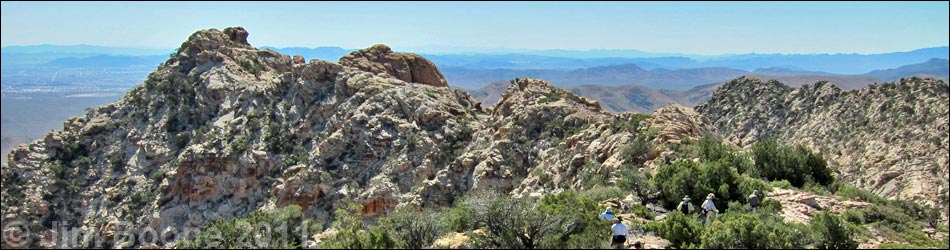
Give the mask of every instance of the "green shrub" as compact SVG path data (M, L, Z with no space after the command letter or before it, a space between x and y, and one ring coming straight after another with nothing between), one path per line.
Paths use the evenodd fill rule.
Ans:
M693 199L702 202L709 193L715 194L717 207L722 211L728 208L727 202L738 200L744 201L746 196L751 194L751 190L758 188L763 191L770 190L766 184L751 180L747 180L738 174L736 166L746 165L751 168L751 163L738 154L734 153L732 149L719 143L707 136L702 139L697 145L691 145L687 140L682 147L685 155L690 155L695 149L704 161L697 163L687 160L680 160L669 166L661 166L652 179L654 186L660 190L660 199L664 207L673 208L687 195Z
M734 155L735 151L728 147L722 144L722 142L708 135L704 135L697 143L699 154L700 160L709 162L718 161Z
M319 226L308 219L303 218L301 208L295 205L291 205L283 208L271 210L256 210L244 218L228 220L219 220L202 227L195 239L184 240L175 244L175 248L185 248L189 249L202 248L262 248L299 249L304 241L313 234L321 231ZM262 228L269 228L270 234L266 234L266 230L262 231ZM255 232L265 232L265 234L251 234Z
M400 245L404 245L411 249L419 249L430 246L445 230L446 226L446 222L440 217L441 213L437 213L431 209L424 209L421 211L411 211L407 208L403 208L390 212L379 221L382 227L387 229L400 241Z
M940 218L940 210L933 207L929 205L920 204L912 201L904 200L887 200L889 205L900 209L907 215L916 220L921 220L929 223L933 225L938 225Z
M739 177L738 184L738 188L740 193L747 196L751 194L755 190L759 190L761 196L765 196L774 189L769 183L759 179L753 178L745 174L744 174Z
M681 201L684 196L689 195L692 199L699 200L705 198L705 194L702 194L701 191L696 191L696 181L699 177L699 167L696 163L686 160L680 160L671 165L661 166L654 175L652 179L653 183L660 191L660 198L664 207L674 207Z
M600 187L607 186L607 181L611 177L612 173L606 170L601 168L601 164L596 162L590 161L586 161L584 165L580 168L579 173L576 180L577 180L581 183L582 189L590 189L596 187Z
M611 127L613 131L618 132L627 132L636 134L640 132L644 128L641 128L641 122L650 119L650 114L637 113L633 114L629 120L616 119L611 123Z
M821 195L824 196L830 196L831 194L830 190L823 186L819 185L815 183L809 182L810 183L806 183L802 190L805 191L815 194Z
M913 219L898 208L886 205L887 204L871 204L860 211L864 213L864 220L868 223L873 223L878 222L892 228L901 229L901 226L907 222L913 221Z
M626 144L621 148L621 152L628 162L638 166L644 163L647 159L647 154L653 147L652 143L643 135L639 135L630 142Z
M471 234L470 248L606 248L607 238L610 234L610 223L600 219L597 215L600 210L598 203L589 198L578 195L571 191L544 196L541 200L534 204L522 199L515 199L489 191L476 191L461 198L452 213L471 213L472 226L467 222L450 222L456 229L483 228L486 235Z
M855 249L859 244L853 239L855 234L853 230L849 227L845 221L840 219L838 216L826 211L824 211L819 213L811 219L811 229L814 234L815 244L816 247L822 249Z
M864 222L871 225L877 229L879 233L889 239L906 242L916 246L921 246L929 248L946 248L945 244L930 238L921 231L922 226L918 220L922 220L927 221L928 219L914 218L913 212L909 212L898 206L889 204L873 204L861 210L854 213L863 215ZM899 202L891 201L887 203L893 202L897 203ZM855 215L849 216L854 217Z
M730 212L723 215L717 220L712 222L703 232L701 239L701 248L738 249L780 249L803 248L805 243L799 238L806 238L807 232L800 227L789 227L783 222L781 217L769 215L759 215L755 214Z
M655 217L655 213L645 206L637 204L634 204L632 208L632 213L636 215L637 217L644 218L649 220L653 220Z
M623 191L619 188L614 186L600 186L579 192L579 196L593 200L597 201L601 201L606 200L612 198L623 198L626 196Z
M711 193L715 194L716 198L715 202L721 212L728 209L728 202L736 200L745 200L745 195L740 193L738 184L739 176L734 168L721 161L707 162L700 170L700 177L696 180L698 193L693 193L694 197L701 197L703 200L707 194Z
M554 214L544 213L536 210L534 205L520 199L515 199L489 191L479 191L474 195L470 196L462 202L473 209L475 220L480 225L484 225L485 235L473 235L471 243L474 248L526 248L530 249L541 247L544 242L556 232L560 230L562 216Z
M242 135L238 135L240 136L236 136L229 146L232 153L241 153L248 149L248 145L249 143L248 138Z
M926 247L918 246L909 244L899 243L884 243L879 246L879 249L923 249L928 247Z
M619 178L616 183L620 190L629 190L634 192L639 197L648 199L658 191L650 180L642 173L639 170L636 166L624 164L618 172Z
M766 178L770 180L788 180L793 186L802 187L808 182L814 182L821 185L830 185L834 180L831 171L827 166L827 163L821 155L812 152L801 144L793 148L780 145L775 140L765 140L754 143L752 147L752 153L754 160L752 171L753 176L757 176Z
M457 232L463 232L476 229L477 227L473 213L472 209L460 203L455 206L444 210L439 214L442 214L441 218L445 219L448 229Z
M659 236L669 241L674 248L686 248L701 245L700 237L703 233L703 226L693 217L685 215L678 211L674 211L669 213L667 217L663 221L653 222L648 222L646 226L647 231L655 232Z
M850 199L855 197L859 198L863 201L878 204L882 204L886 202L886 200L877 195L863 189L852 187L853 186L839 184L835 193L835 195L841 196L845 198Z
M766 197L760 201L760 205L757 209L757 212L767 214L780 214L783 208L782 204L778 200L770 199Z
M324 247L336 249L386 249L395 248L398 246L403 247L396 242L387 230L377 227L367 229L364 224L362 218L361 213L363 206L352 201L348 204L340 207L334 212L335 220L332 226L337 229L337 233L324 240Z
M847 210L841 214L842 218L846 221L852 224L858 225L862 225L865 224L864 215L864 213L860 211L851 210Z
M606 242L603 237L610 234L610 223L595 216L602 210L599 204L594 200L580 196L571 191L565 191L558 194L545 195L540 201L537 208L538 212L545 214L552 214L561 216L556 221L556 229L552 233L552 237L545 238L541 245L550 248L581 248L585 249L606 247Z
M155 170L154 170L150 176L150 179L156 182L161 182L165 177L167 170L165 169L160 168Z
M770 186L778 188L789 189L792 187L790 182L787 181L789 180L783 180L785 179L781 180L774 180L770 182Z
M113 172L120 172L124 171L126 166L125 157L126 157L125 152L123 149L118 149L118 150L109 156L109 161L111 168Z

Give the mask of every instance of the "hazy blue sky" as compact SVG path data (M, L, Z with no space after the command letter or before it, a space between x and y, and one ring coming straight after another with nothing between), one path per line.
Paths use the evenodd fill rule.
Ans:
M388 44L398 50L412 51L462 47L479 48L564 49L635 49L652 52L668 52L698 54L755 53L882 53L948 45L949 2L678 2L662 3L640 2L362 2L88 2L2 2L2 46L47 44L68 45L82 44L112 46L162 48L176 48L193 32L200 29L244 26L250 33L249 41L253 46L300 47L335 46L347 48L362 48L377 43Z

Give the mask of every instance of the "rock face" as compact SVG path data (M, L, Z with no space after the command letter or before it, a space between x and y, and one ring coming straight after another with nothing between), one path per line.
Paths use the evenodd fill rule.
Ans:
M776 188L776 189L764 196L763 199L773 199L779 201L782 205L782 215L786 223L787 222L808 223L815 214L825 210L833 212L837 214L841 214L845 211L856 211L870 205L870 203L860 201L844 200L836 196L823 196L801 192L789 189Z
M404 81L414 83L420 83L437 87L449 87L443 75L431 61L415 54L393 52L389 46L378 44L369 48L356 51L339 59L342 66L354 67L361 70L378 74L385 73Z
M705 117L700 115L692 109L675 104L656 110L649 121L650 127L659 129L659 133L654 142L659 144L674 143L678 143L685 138L698 139L705 135L712 134L716 134L716 129L709 125Z
M748 146L757 139L774 138L784 143L804 145L822 154L834 170L837 178L885 197L912 200L942 208L945 218L948 205L948 118L948 111L948 84L942 81L916 78L902 79L894 83L878 84L862 89L845 92L826 82L820 82L794 89L775 81L765 82L744 78L738 78L723 85L708 102L697 107L725 137L727 141L743 146Z
M610 115L595 102L534 79L512 80L501 100L492 110L486 110L466 92L447 87L437 68L421 57L393 52L381 44L343 57L340 64L317 60L306 62L268 50L258 50L247 43L248 33L242 28L199 30L139 86L118 101L65 121L64 127L31 144L18 146L9 156L9 163L2 166L2 212L4 221L22 221L48 240L55 222L98 230L104 241L101 247L135 247L140 243L112 242L117 223L130 222L136 226L131 233L138 235L142 229L198 227L216 220L247 216L251 211L295 204L301 206L306 216L327 223L340 200L351 200L364 204L363 216L374 216L399 206L449 206L458 196L475 189L494 189L518 196L535 196L583 186L585 175L601 174L630 163L620 149L635 138L640 125L621 130L616 124L632 121L636 116L630 114ZM53 247L50 241L33 241L27 247Z

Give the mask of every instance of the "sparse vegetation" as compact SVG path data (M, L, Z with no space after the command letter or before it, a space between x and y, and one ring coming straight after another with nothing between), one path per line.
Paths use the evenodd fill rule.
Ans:
M423 209L420 211L411 211L407 208L402 208L391 212L384 217L380 219L381 227L391 231L390 235L394 235L400 245L408 247L410 249L421 249L430 246L442 233L446 231L447 223L441 215L444 215L432 209Z
M840 219L839 216L823 211L814 216L811 221L811 228L815 234L815 246L820 249L856 249L859 244L853 240L854 233L847 224L847 222Z
M338 208L334 213L336 219L333 223L333 226L338 232L324 241L323 247L335 249L388 249L406 246L400 246L389 231L379 227L366 228L361 216L362 205L352 202Z
M319 225L304 217L299 206L291 205L282 208L271 210L258 210L253 212L245 218L215 221L201 228L195 238L181 241L175 244L175 248L184 249L211 248L229 249L238 248L264 248L287 249L302 249L302 243L311 235L321 231ZM266 234L251 235L255 232L265 232ZM268 229L261 231L262 227Z
M653 147L652 143L648 139L641 135L635 138L629 143L623 146L621 150L622 154L626 157L627 161L635 165L640 165L644 163L647 159L648 153Z

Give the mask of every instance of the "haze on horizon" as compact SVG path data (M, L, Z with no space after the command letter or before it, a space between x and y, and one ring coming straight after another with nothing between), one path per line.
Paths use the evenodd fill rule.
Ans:
M243 26L251 33L249 40L254 46L297 47L335 46L349 49L366 47L379 43L387 44L398 50L426 53L444 53L563 49L568 50L590 50L613 49L700 55L747 54L886 53L949 45L950 2L602 2L221 2L2 2L2 47L45 44L68 45L82 44L104 46L148 48L176 48L193 32L203 29Z

